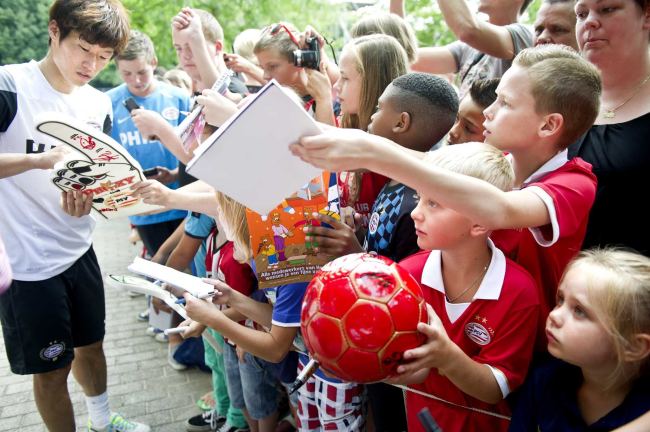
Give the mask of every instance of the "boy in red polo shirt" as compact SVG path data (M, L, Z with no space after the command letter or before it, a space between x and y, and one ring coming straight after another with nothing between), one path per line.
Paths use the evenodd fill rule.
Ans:
M485 141L508 153L515 173L515 190L506 192L478 180L430 166L388 140L355 131L329 129L319 136L301 138L300 143L291 145L292 152L307 161L323 168L338 171L364 168L386 175L417 190L426 191L436 201L465 215L490 230L503 230L492 234L495 244L532 274L537 282L542 304L542 319L546 318L552 306L560 277L569 261L580 250L584 237L588 215L595 196L596 180L589 164L578 158L567 160L567 148L591 126L598 113L601 84L599 73L593 66L568 47L548 45L523 50L515 59L513 65L503 76L497 88L497 100L485 110ZM544 326L540 320L540 337Z
M443 431L507 431L509 410L504 398L523 382L532 356L533 346L530 342L535 336L539 317L539 302L534 281L526 271L505 256L488 238L489 231L469 218L434 201L427 191L418 191L419 203L412 213L418 238L418 246L423 250L399 263L421 283L425 299L430 306L430 325L420 324L418 330L427 336L428 342L418 348L407 351L403 358L408 362L397 369L400 375L391 379L391 383L412 384L411 388L444 401L437 400L411 391L405 392L409 432L422 430L416 415L426 406ZM499 150L486 144L473 143L446 147L425 156L425 163L484 180L503 191L512 188L513 174L510 164Z

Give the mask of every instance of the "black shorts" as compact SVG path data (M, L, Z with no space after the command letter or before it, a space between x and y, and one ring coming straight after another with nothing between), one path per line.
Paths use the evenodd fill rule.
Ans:
M6 350L12 372L21 375L49 372L69 365L74 357L74 348L88 345L102 340L105 333L105 301L102 277L95 253L92 247L68 269L62 273L49 279L38 281L13 281L9 289L0 298L0 317Z
M177 228L184 219L183 218L146 225L137 225L135 227L148 253L153 257L160 247Z

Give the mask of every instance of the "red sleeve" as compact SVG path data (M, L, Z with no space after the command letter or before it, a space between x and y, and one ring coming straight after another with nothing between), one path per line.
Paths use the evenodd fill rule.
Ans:
M522 384L526 376L532 357L539 321L540 307L535 283L532 277L519 266L508 260L508 266L501 295L498 302L508 301L503 304L503 319L500 323L495 339L483 348L477 356L473 357L475 361L489 365L500 370L506 377L511 392Z
M565 166L543 178L540 182L527 185L539 187L552 198L555 209L555 216L558 222L559 238L571 236L585 229L589 213L595 198L597 180L591 169L591 165L578 158L569 161ZM553 235L551 225L539 228L545 239L551 239Z
M256 288L256 279L250 266L236 261L233 256L233 249L232 242L229 242L230 244L223 247L220 252L222 254L220 259L219 266L222 273L224 274L225 282L237 291L249 297Z

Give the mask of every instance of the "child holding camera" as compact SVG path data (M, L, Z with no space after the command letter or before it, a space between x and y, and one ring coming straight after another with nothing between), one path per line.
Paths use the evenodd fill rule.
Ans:
M254 48L254 52L264 72L264 80L274 79L280 84L290 87L302 98L305 109L312 112L315 119L323 123L335 125L335 114L332 102L332 89L329 71L336 68L324 59L323 40L310 28L301 36L291 23L276 23L263 29L261 35ZM338 77L334 70L332 77Z

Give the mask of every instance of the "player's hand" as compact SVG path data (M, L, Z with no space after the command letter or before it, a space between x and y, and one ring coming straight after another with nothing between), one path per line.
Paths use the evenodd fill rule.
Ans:
M160 134L161 129L168 124L161 114L155 111L139 108L131 111L132 120L142 136L149 140L156 139Z
M450 340L442 323L437 315L431 306L427 304L427 309L429 316L429 324L419 323L416 329L427 337L427 341L419 347L405 351L403 359L406 363L397 367L398 374L411 374L416 372L421 369L433 368L435 369L442 368L453 361L453 355L460 348Z
M206 122L214 126L219 127L234 114L237 112L237 104L216 91L211 89L204 89L201 95L196 97L196 102L203 106L203 114L205 117Z
M147 178L151 180L156 180L163 184L169 184L174 182L178 180L178 169L171 170L165 167L157 166L157 174Z
M158 205L167 207L171 204L173 191L158 181L156 180L145 180L131 186L131 190L133 191L132 195L137 198L142 198L143 202L147 204Z
M353 230L345 223L339 221L330 216L318 213L313 213L313 217L321 222L333 226L330 228L319 226L307 226L303 227L306 237L306 242L310 237L317 245L314 249L316 253L323 253L323 254L337 257L358 252L364 252L363 248L359 243Z
M34 168L39 169L52 169L54 165L64 159L71 151L67 146L63 145L59 145L54 147L48 151L43 153L33 154L34 162Z
M214 305L210 300L200 299L187 292L186 291L183 295L186 301L185 306L185 310L189 318L202 324L207 325L211 322L214 322L215 318L220 316L227 319L219 309L218 306Z
M377 137L357 129L339 128L323 124L319 124L323 132L318 135L302 137L298 143L290 144L289 148L294 155L316 167L335 172L356 170L366 168L365 163L372 151Z
M190 320L192 319L187 319L179 324L178 327L186 326L187 327L181 335L185 339L193 337L199 337L203 332L206 328L206 326L196 321Z
M61 195L61 206L63 211L70 216L81 217L89 214L92 208L93 200L93 194L90 193L86 194L79 191L64 191Z
M226 283L217 279L203 278L203 282L207 283L214 286L215 290L215 294L212 298L212 302L217 305L228 305L230 306L236 291Z

